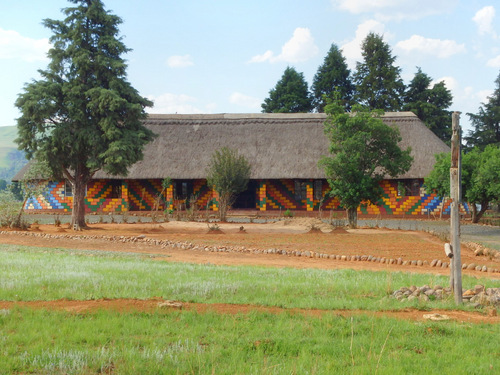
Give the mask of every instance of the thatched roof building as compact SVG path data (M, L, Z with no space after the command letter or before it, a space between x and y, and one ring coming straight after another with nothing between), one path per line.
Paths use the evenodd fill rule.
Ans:
M152 179L169 177L173 179L201 179L206 177L206 170L212 154L224 146L236 149L249 160L252 167L251 179L320 179L325 178L324 172L317 165L321 156L328 155L328 141L323 130L323 124L326 118L326 114L224 114L202 115L150 115L144 124L159 136L145 148L143 160L130 167L127 179ZM399 178L423 178L431 171L435 162L434 154L444 152L449 152L449 148L411 112L385 113L383 120L386 124L398 127L402 137L401 148L411 147L414 160L412 167L407 173ZM104 178L119 179L124 176L109 176L99 171L94 178Z
M145 147L143 160L131 166L127 176L111 176L99 171L87 186L86 210L98 212L153 210L157 201L155 197L164 196L165 200L163 208L174 208L176 202L187 202L189 197L196 197L195 206L217 208L217 193L206 182L206 172L213 153L223 147L235 149L247 158L252 168L251 179L246 191L239 194L233 207L257 209L261 211L283 209L304 210L311 211L321 207L325 209L340 209L339 200L335 197L327 197L329 186L325 179L324 171L317 166L321 156L328 155L329 141L324 133L325 114L224 114L202 115L151 115L143 122L158 136ZM414 160L409 171L403 175L381 181L383 196L376 206L361 207L360 212L377 215L382 214L397 215L401 214L422 215L439 209L442 202L435 194L426 192L423 186L423 178L429 174L435 164L435 154L451 150L411 112L385 113L382 120L387 124L398 128L402 137L401 148L411 147ZM71 185L64 181L49 181L48 192L44 197L35 197L25 205L29 209L72 210L72 194ZM164 192L161 180L167 177L173 179L171 184ZM24 174L24 168L14 177L20 180Z

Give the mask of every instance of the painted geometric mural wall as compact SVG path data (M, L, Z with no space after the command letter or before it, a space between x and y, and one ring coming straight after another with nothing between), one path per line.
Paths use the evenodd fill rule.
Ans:
M437 197L435 193L428 194L423 187L423 180L418 181L417 191L414 195L408 196L400 195L398 182L394 180L385 180L380 183L383 190L383 196L377 205L361 205L357 212L361 214L382 215L422 215L439 214L443 205L442 200ZM259 198L257 208L263 210L276 210L283 209L315 211L319 209L320 200L314 189L316 186L314 180L305 181L307 192L303 199L298 200L296 196L296 186L294 180L265 180L261 182L258 194ZM338 198L328 198L322 202L322 210L342 210ZM324 180L321 186L321 192L320 197L324 197L329 190L329 184ZM450 214L450 200L444 200L443 214ZM468 213L468 208L466 203L461 208L462 212Z
M93 180L87 187L87 194L85 200L86 207L88 212L105 212L144 211L185 208L186 200L176 199L172 184L163 190L161 179L149 180ZM283 180L259 180L255 194L256 209L264 211L275 210L299 210L314 211L318 210L321 201L323 210L342 210L338 198L323 198L329 189L327 181L281 179ZM422 186L423 181L419 179L414 195L407 196L401 195L400 188L396 180L385 180L380 184L384 192L382 198L377 205L363 205L357 210L360 214L383 215L422 215L439 214L443 205L443 214L450 214L450 203L448 199L443 203L434 193L428 194ZM65 193L65 182L50 182L47 186L47 192L41 196L29 199L26 204L25 209L37 209L71 211L73 198ZM192 195L196 197L196 204L200 208L218 209L217 194L206 184L206 180L192 180ZM465 203L461 210L468 213L468 208Z

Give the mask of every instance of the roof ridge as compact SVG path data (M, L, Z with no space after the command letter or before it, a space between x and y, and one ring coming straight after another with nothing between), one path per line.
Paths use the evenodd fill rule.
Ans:
M262 119L285 120L298 119L296 120L315 119L324 119L328 116L324 113L220 113L218 114L148 114L147 120L218 120L237 120ZM402 112L386 112L381 116L387 118L417 117L413 112L407 111Z

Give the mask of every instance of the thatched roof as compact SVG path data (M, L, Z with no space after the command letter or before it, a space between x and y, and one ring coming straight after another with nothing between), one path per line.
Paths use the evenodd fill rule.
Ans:
M316 165L321 156L328 154L328 141L323 131L323 124L326 118L326 114L309 113L305 114L224 114L202 115L150 115L144 124L159 136L144 149L144 159L130 167L127 178L134 179L162 178L169 177L173 179L196 179L205 178L207 168L212 154L224 146L235 149L245 156L252 166L251 179L310 178L325 178L324 172ZM411 146L414 159L412 169L399 178L421 178L427 176L432 169L435 161L434 154L449 151L449 147L438 138L411 112L387 113L383 116L384 123L399 127L402 138L401 146L405 148ZM123 178L123 176L109 176L99 171L94 178Z

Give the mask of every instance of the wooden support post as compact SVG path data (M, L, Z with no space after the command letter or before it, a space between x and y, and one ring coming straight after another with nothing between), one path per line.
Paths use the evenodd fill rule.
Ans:
M452 117L451 159L450 178L450 196L452 200L450 210L450 235L451 247L453 251L452 271L453 289L456 304L462 304L462 299L461 253L460 242L460 219L459 210L461 199L461 183L460 179L461 175L460 171L461 167L461 131L459 123L460 112L454 112Z

